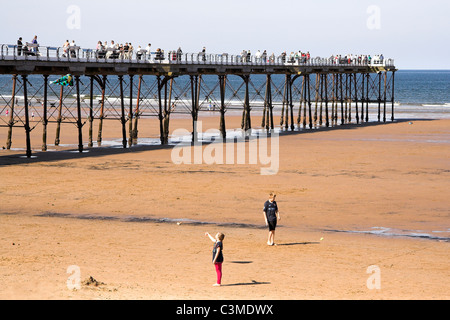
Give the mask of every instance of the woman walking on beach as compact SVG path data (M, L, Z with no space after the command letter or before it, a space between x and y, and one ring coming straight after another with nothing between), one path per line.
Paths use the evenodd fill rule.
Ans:
M281 220L281 218L276 201L275 202L276 197L276 194L272 193L270 193L269 198L270 199L266 201L264 205L263 211L264 213L265 223L269 228L268 242L266 243L270 246L271 246L275 245L274 240L275 235L275 231L277 224L277 220Z
M213 259L212 261L215 266L217 277L217 282L212 286L221 286L222 274L222 265L224 260L223 255L223 242L225 235L222 233L217 233L214 239L207 231L204 235L209 237L212 242L214 242L213 253Z

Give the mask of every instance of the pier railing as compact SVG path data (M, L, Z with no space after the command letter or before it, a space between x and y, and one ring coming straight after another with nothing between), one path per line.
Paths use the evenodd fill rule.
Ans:
M324 66L355 66L394 67L394 59L381 59L377 55L368 60L363 55L350 58L337 58L334 56L328 58L316 57L308 59L301 57L287 55L271 56L242 55L240 54L235 55L226 53L219 54L199 53L180 53L176 51L162 52L148 52L144 48L134 52L122 52L118 50L106 49L108 50L84 49L78 46L66 47L68 48L35 45L33 46L24 46L20 48L16 45L0 44L0 60L23 60L56 62L84 62L111 63L174 64L194 64L217 65L277 65Z

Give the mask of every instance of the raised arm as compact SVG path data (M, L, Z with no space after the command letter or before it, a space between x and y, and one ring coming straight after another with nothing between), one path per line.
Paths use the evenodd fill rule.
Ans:
M208 236L212 242L216 242L216 239L213 237L207 232L206 231L205 236Z

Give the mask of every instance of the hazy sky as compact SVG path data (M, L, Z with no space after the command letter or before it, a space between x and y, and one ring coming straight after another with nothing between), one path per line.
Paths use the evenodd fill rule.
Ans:
M37 34L41 45L60 46L67 40L74 40L82 47L94 48L98 40L119 43L132 42L135 48L139 45L144 47L151 42L154 49L159 47L168 51L181 47L184 52L199 52L204 45L208 52L237 54L244 50L267 50L269 54L302 50L309 51L313 57L318 56L327 57L333 54L383 54L394 59L399 69L450 69L450 0L409 1L403 0L342 0L338 1L324 0L309 1L291 0L225 0L221 1L197 0L144 1L140 0L18 0L12 1L0 0L0 43L15 43L20 35L28 42Z

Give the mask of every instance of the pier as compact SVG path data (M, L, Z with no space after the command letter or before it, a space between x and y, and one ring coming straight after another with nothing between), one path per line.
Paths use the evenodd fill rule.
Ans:
M94 146L93 122L98 121L97 145L101 147L103 121L116 120L121 127L123 149L137 144L139 119L146 117L154 117L159 128L161 145L168 144L170 114L186 114L192 116L192 138L195 142L198 138L196 124L200 112L215 110L220 118L218 122L222 137L226 138L226 112L232 110L242 112L242 129L246 131L259 126L271 132L278 125L285 131L337 126L353 123L362 125L375 119L369 119L369 108L376 108L377 122L394 121L395 64L393 59L373 59L369 61L353 58L340 59L315 57L305 60L295 57L281 55L273 58L225 54L185 53L142 53L134 57L112 54L108 58L95 50L76 47L70 49L70 54L63 54L62 48L37 46L35 51L19 52L17 46L0 44L0 75L9 75L11 80L3 84L0 90L9 94L0 94L0 132L7 131L6 149L10 149L12 145L12 133L15 128L24 128L26 135L26 157L32 157L30 132L42 124L42 150L47 151L47 124L54 121L57 125L55 145L60 145L61 122L73 123L78 133L78 151L83 152L84 137L81 130L85 125L89 126L88 148ZM48 82L68 74L73 75L74 87L52 85ZM251 115L261 115L261 123L253 124ZM276 107L280 115L278 120L273 114Z

